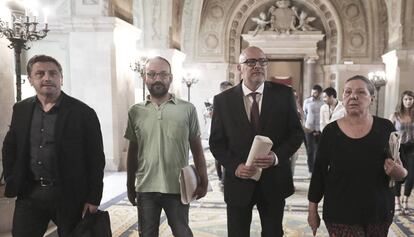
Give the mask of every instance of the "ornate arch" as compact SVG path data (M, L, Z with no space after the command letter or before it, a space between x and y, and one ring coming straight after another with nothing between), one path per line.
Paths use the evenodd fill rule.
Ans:
M324 28L326 37L326 51L327 55L325 59L327 63L337 63L341 58L342 31L342 27L339 15L333 5L328 0L311 0L307 1L301 0L294 0L291 2L299 2L317 13L320 18ZM246 22L254 10L273 1L265 0L245 0L239 2L235 7L227 20L227 27L225 39L226 39L228 47L226 47L225 55L226 61L230 63L230 71L234 71L235 66L233 65L237 63L240 52L240 48L241 42L240 35ZM234 80L234 74L230 73L230 80Z
M342 29L341 23L339 19L339 16L331 3L325 0L311 0L309 1L298 1L310 8L317 12L322 21L325 31L327 42L330 42L332 46L328 48L331 52L331 55L328 61L335 63L341 59L341 39ZM228 26L226 32L227 32L226 37L229 47L227 47L226 58L231 63L237 62L238 58L237 58L240 53L240 39L236 38L241 34L244 25L254 10L263 5L274 1L256 0L246 0L241 2L235 8L232 14L227 21Z

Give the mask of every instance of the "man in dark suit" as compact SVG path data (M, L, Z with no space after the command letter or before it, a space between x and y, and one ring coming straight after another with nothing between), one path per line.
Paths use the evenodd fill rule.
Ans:
M265 81L267 75L266 68L268 61L263 51L256 47L248 47L240 54L238 69L241 73L242 83L214 97L214 108L210 140L210 148L214 156L225 168L224 196L227 207L228 237L249 237L253 206L256 205L259 212L262 226L262 236L267 237L283 236L282 222L285 203L285 199L294 193L292 174L290 168L289 159L299 147L303 139L303 132L298 116L292 91L289 87ZM255 135L267 136L272 140L273 146L270 153L264 156L256 157L252 166L246 166L246 160ZM262 168L261 178L257 181L250 178L256 173L258 168Z
M95 111L82 102L67 95L61 91L62 79L62 67L56 59L45 55L36 55L29 60L27 67L30 83L36 91L36 96L24 100L14 105L10 128L4 140L2 152L3 156L3 165L6 184L5 195L9 197L17 197L13 221L13 228L12 233L14 237L42 237L47 229L48 224L51 219L57 226L59 236L68 236L87 211L94 213L99 205L101 200L103 188L103 173L105 161L100 125Z

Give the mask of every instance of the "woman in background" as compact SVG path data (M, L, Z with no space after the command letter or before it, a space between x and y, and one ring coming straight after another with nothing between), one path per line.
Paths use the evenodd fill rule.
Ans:
M400 102L397 106L396 111L391 115L390 119L395 126L396 130L401 133L401 145L405 154L405 161L408 171L408 175L405 181L404 196L401 200L401 184L404 182L397 182L395 186L395 210L397 215L401 212L406 215L409 214L408 204L408 200L412 191L414 182L414 115L414 111L413 107L414 101L414 92L408 90L403 92L401 97Z

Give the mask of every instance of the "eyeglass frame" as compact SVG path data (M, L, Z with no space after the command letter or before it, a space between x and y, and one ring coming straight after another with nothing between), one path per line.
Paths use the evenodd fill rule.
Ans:
M157 76L161 79L163 80L171 76L173 74L163 71L159 72L147 72L145 73L146 77L152 79L156 79L157 77Z
M261 58L257 59L247 59L243 62L240 64L245 64L250 67L255 67L257 64L258 62L261 67L266 67L268 65L269 61L267 58ZM254 64L251 63L255 62L254 63Z

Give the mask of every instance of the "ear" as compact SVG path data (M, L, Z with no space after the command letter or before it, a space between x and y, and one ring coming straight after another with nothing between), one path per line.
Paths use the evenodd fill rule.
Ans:
M32 87L33 85L33 84L31 79L28 75L27 79L29 82Z
M237 66L237 70L240 71L241 71L241 65L239 63Z

